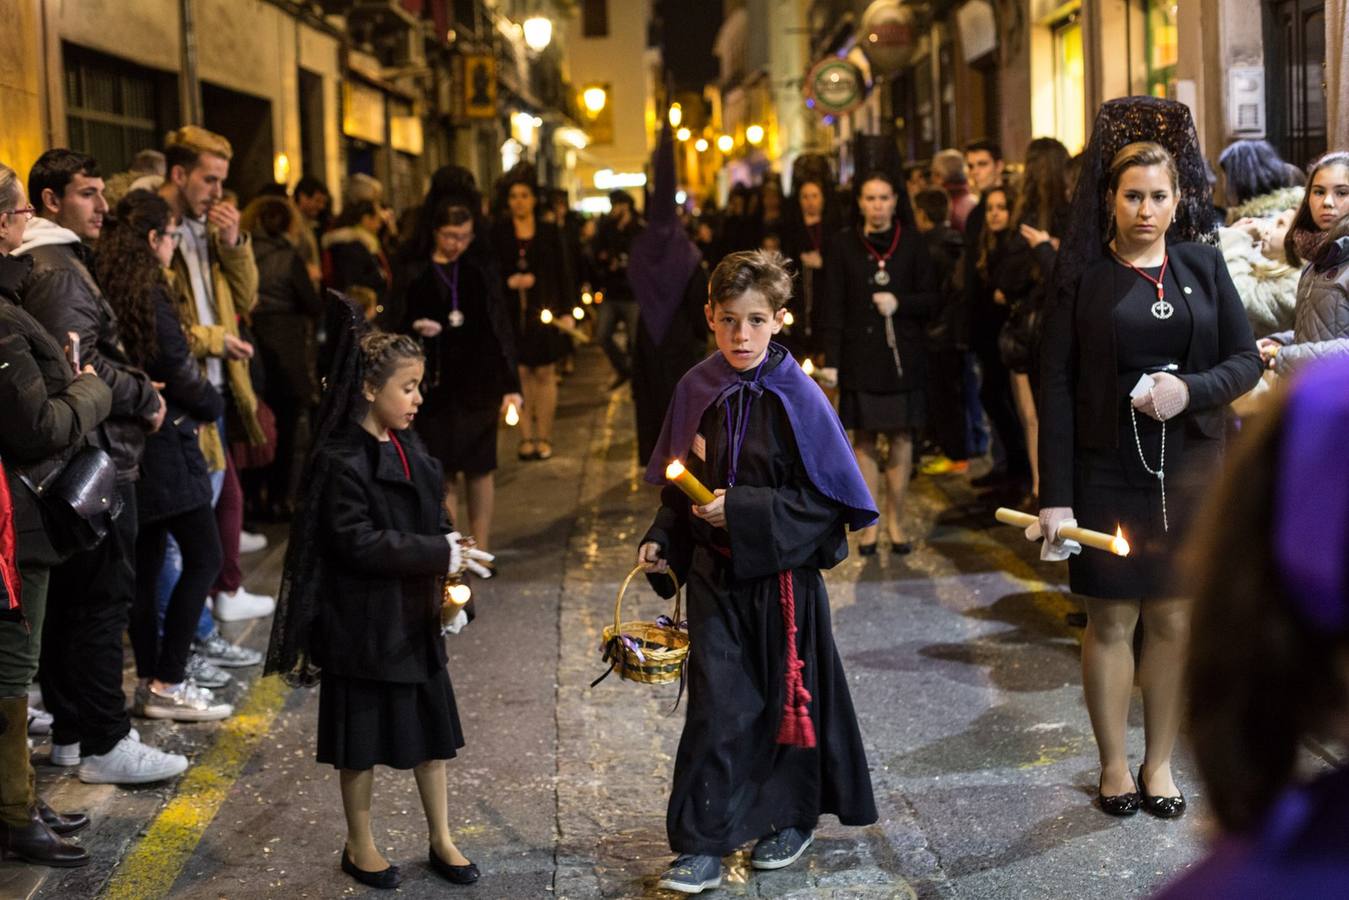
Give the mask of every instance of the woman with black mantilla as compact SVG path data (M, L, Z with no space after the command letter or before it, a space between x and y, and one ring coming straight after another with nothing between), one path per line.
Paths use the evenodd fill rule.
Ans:
M427 355L426 403L415 425L429 452L441 462L446 477L445 508L451 519L457 518L457 475L464 474L470 530L482 548L490 547L490 529L493 516L498 422L509 405L523 407L511 325L494 272L467 252L474 239L475 220L467 197L445 196L430 213L433 244L428 265L408 284L404 330L421 336Z
M537 189L532 180L533 169L521 166L506 175L501 188L509 216L492 229L492 248L497 252L518 353L519 378L525 402L520 421L521 441L517 455L523 460L544 460L552 458L552 431L558 398L556 364L567 352L569 338L560 331L554 321L575 328L567 300L573 295L559 228L536 217Z
M686 588L691 653L686 668L689 698L667 813L667 836L679 857L661 878L660 887L696 894L721 883L721 859L746 841L758 839L750 860L755 869L779 869L794 863L810 844L820 814L835 814L844 825L865 826L877 818L864 749L841 661L834 646L827 593L819 570L834 567L847 556L845 526L855 529L875 520L874 504L849 452L846 437L827 398L772 336L780 332L791 282L777 253L753 251L729 255L711 278L706 317L719 349L680 380L645 478L661 484L667 461L678 457L717 497L696 507L677 489L666 484L657 516L639 547L639 560L659 592L673 593L665 571L672 570Z
M1130 816L1142 808L1164 819L1183 814L1186 800L1172 777L1171 758L1180 723L1182 673L1191 602L1176 595L1170 580L1170 554L1182 541L1193 504L1221 463L1226 405L1253 387L1260 374L1260 360L1242 305L1218 248L1193 241L1209 235L1209 188L1189 111L1180 104L1148 97L1107 102L1098 116L1073 204L1073 219L1061 249L1042 338L1040 414L1041 530L1053 544L1064 520L1107 532L1121 525L1134 550L1127 558L1088 550L1071 559L1070 588L1086 597L1088 620L1082 650L1084 691L1101 762L1097 799L1104 813ZM1145 752L1136 781L1130 770L1125 740L1134 676L1134 638L1141 619L1144 635L1138 678L1143 695ZM1167 144L1138 141L1152 136Z
M787 339L783 341L799 359L811 356L818 350L818 310L823 305L826 286L824 268L824 252L826 240L838 229L838 217L831 207L833 187L828 177L828 163L818 157L799 159L794 167L793 194L783 234L783 252L791 258L795 267L793 297L788 307L795 321L786 331Z
M874 497L882 496L879 439L884 436L889 449L884 464L885 526L893 553L906 554L913 549L903 527L903 501L912 470L914 433L925 421L926 322L942 300L923 237L914 226L905 193L898 191L893 177L877 170L859 179L857 200L862 220L859 225L833 234L825 254L828 298L818 316L825 361L822 381L840 386L839 415L844 427L851 430L857 461ZM859 553L867 556L876 553L879 526L874 525L861 531Z

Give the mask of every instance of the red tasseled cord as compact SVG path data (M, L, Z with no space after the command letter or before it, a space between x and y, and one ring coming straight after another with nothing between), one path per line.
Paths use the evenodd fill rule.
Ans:
M11 497L3 466L0 464L0 578L7 592L7 606L10 611L19 609L21 605L20 591L21 587L17 563L17 545Z
M809 710L812 695L805 689L802 673L804 662L799 659L797 644L797 632L792 572L788 571L779 572L780 602L786 633L785 700L782 721L776 743L807 748L816 747L816 737Z

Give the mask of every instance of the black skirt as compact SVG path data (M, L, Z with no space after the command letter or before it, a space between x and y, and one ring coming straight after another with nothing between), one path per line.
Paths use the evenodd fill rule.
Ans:
M422 683L401 683L349 678L323 672L321 676L316 760L339 768L360 771L379 765L406 770L424 762L454 758L464 742L448 672L443 668L433 677Z
M1143 467L1128 414L1121 416L1118 448L1110 450L1078 450L1075 467L1074 514L1080 527L1110 533L1121 527L1132 548L1127 558L1087 548L1069 560L1070 590L1094 598L1143 600L1176 595L1174 560L1187 535L1188 527L1210 481L1221 468L1223 441L1202 436L1183 416L1167 423L1166 472L1166 513L1163 517L1161 483ZM1140 413L1136 416L1144 455L1154 471L1159 461L1161 424Z
M926 400L923 390L902 391L891 393L877 393L845 389L840 393L839 410L840 420L845 428L882 433L892 433L923 427L926 417Z
M462 472L472 476L490 473L498 467L497 440L500 399L493 399L483 402L453 400L433 394L415 420L417 433L422 437L428 452L440 462L446 475Z

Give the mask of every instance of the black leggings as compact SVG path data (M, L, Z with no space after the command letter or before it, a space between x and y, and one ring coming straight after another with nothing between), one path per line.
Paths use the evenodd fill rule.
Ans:
M220 572L223 557L214 509L208 504L174 517L142 525L136 547L136 589L129 629L139 677L157 679L170 685L183 682L192 641L207 595ZM164 615L162 638L159 626L157 596L158 575L164 559L166 539L171 533L181 549L183 568Z

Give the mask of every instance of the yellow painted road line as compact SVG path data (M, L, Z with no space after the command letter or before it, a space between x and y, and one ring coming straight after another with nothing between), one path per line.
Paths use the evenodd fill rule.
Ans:
M255 682L241 706L232 717L224 721L216 741L199 762L188 770L173 797L151 824L146 834L115 870L101 896L106 900L142 900L166 896L193 853L255 749L268 732L275 718L291 691L278 676L269 676Z

